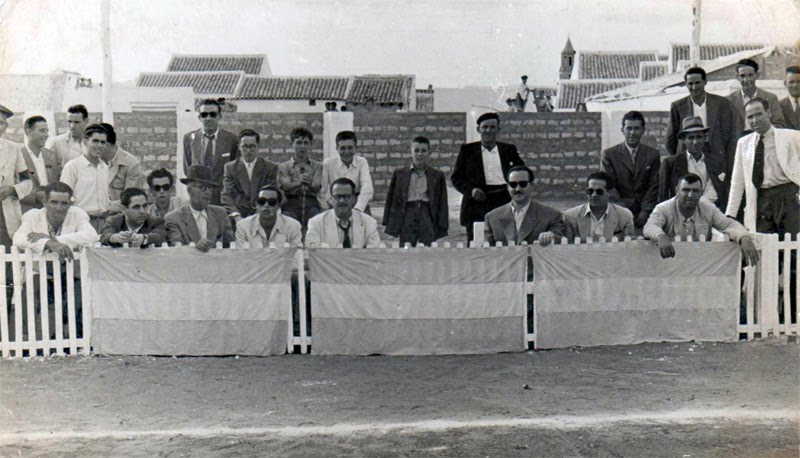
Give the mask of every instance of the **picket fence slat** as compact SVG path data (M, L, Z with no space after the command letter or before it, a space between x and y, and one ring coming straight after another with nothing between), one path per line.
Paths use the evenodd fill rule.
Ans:
M63 310L63 302L62 295L63 287L61 279L62 273L61 262L53 262L54 303L56 336L56 354L62 356L64 355L64 347Z
M3 296L0 300L0 356L4 358L10 357L10 342L8 316L8 311L11 304L8 303L8 289L6 273L6 247L0 245L0 282L3 286Z

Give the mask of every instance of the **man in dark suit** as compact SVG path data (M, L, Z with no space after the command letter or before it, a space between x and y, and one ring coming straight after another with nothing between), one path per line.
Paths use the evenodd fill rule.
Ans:
M747 131L747 133L751 132L752 128L746 124L745 109L745 104L754 98L759 98L767 101L770 107L770 115L771 123L777 127L783 128L786 124L777 96L770 92L757 88L756 83L758 76L759 67L758 63L751 59L742 59L737 63L736 68L737 78L741 86L741 90L735 91L727 96L731 103L735 114L734 119L736 123L735 135L737 140Z
M485 215L490 211L511 201L504 178L512 166L524 164L514 145L497 142L496 138L500 130L500 121L498 113L484 113L477 119L477 130L481 137L481 141L461 145L451 179L454 186L462 195L460 215L460 224L466 227L468 242L474 240L473 223L484 220Z
M25 161L33 186L33 191L20 200L22 214L33 208L43 208L45 200L43 187L50 183L57 182L60 178L62 165L57 153L44 147L49 135L47 121L42 116L33 116L26 119L24 125L25 141L21 148L22 155Z
M271 161L258 157L258 148L260 141L260 135L250 128L240 131L238 148L241 152L241 157L226 164L224 168L223 190L221 196L222 203L232 218L238 223L242 219L250 216L255 213L257 197L260 189L269 184L277 184L278 165Z
M532 200L534 173L526 166L514 166L509 169L507 176L507 185L512 201L487 213L484 235L486 241L493 245L497 242L507 245L511 242L518 244L524 242L531 244L536 241L545 246L566 235L565 228L560 211Z
M637 111L630 111L623 116L622 125L622 132L626 141L603 151L601 157L601 166L603 170L611 175L617 185L611 199L630 210L633 214L635 227L640 230L644 225L657 202L660 164L660 155L657 150L641 143L641 138L645 131L645 120L643 114Z
M682 120L691 117L698 117L702 119L704 125L710 129L708 141L709 151L709 156L718 156L724 160L726 167L725 172L729 174L732 169L735 156L736 143L738 139L735 135L735 125L733 109L729 100L724 97L707 93L705 89L707 78L706 72L701 67L692 67L685 72L684 79L690 95L672 103L670 110L670 123L668 128L666 145L668 153L675 155L683 152L679 135Z
M428 164L430 142L425 136L417 136L411 142L412 163L410 167L400 167L394 171L388 191L384 211L383 222L386 234L399 237L401 245L422 243L428 246L434 241L447 235L448 227L448 205L446 184L444 174Z
M110 216L105 221L100 232L100 244L116 247L120 247L127 243L132 247L145 248L149 246L160 246L166 239L166 230L162 219L148 214L146 192L140 188L125 188L120 195L120 200L124 208L123 213Z
M786 122L786 128L800 130L800 66L791 66L786 68L786 73L784 83L789 95L780 101L780 106Z
M708 153L709 147L707 140L710 128L704 126L701 117L689 117L684 119L678 137L686 147L686 153L681 153L666 158L661 165L659 191L659 202L666 201L672 197L680 179L689 173L693 173L701 177L704 190L702 197L714 204L723 212L727 203L729 176L726 172L726 165L722 158Z
M230 221L224 208L216 205L210 205L212 189L219 186L212 178L212 171L208 166L194 165L189 168L186 178L181 179L181 182L187 185L190 203L167 214L165 218L168 242L172 244L178 243L187 244L194 242L197 249L203 252L208 252L217 242L221 242L226 248L234 239L234 235Z
M219 185L212 192L211 203L215 205L221 205L220 189L223 182L224 164L235 159L239 156L238 145L238 137L232 132L219 128L219 122L222 117L221 104L215 99L205 99L200 104L198 110L198 116L203 126L202 128L188 133L184 136L183 142L184 148L184 173L188 173L189 168L193 165L203 165L209 167L212 171L212 180Z

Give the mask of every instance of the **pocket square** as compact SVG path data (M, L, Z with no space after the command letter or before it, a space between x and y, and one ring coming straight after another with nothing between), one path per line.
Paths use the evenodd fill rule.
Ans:
M719 180L722 182L724 182L726 177L726 174L723 172L718 175Z
M220 155L222 156L220 157L230 157L230 153L224 153Z

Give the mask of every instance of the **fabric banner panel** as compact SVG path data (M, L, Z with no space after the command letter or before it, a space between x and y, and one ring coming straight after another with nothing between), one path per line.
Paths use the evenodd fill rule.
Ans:
M534 301L537 348L608 345L666 341L731 341L737 338L739 306L740 252L737 244L729 242L673 242L676 253L674 258L662 259L656 246L646 240L621 243L542 246L532 246L534 269Z
M446 249L435 248L350 250L332 249L309 249L312 303L313 353L358 355L377 354L409 355L486 353L524 350L525 277L528 252L527 246L484 249Z
M283 354L286 348L291 302L290 280L296 248L232 250L213 250L204 254L191 247L175 248L127 249L91 248L87 250L90 295L93 313L92 326L92 345L95 353L103 354L210 355L264 355Z

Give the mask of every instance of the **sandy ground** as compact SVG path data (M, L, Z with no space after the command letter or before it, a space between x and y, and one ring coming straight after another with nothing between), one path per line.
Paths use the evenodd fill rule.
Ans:
M328 357L301 355L261 358L80 357L0 361L0 456L501 456L800 457L800 345L782 338L757 342L728 344L656 344L472 356L403 357Z

